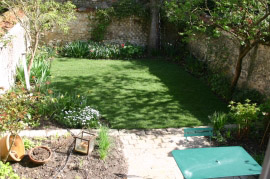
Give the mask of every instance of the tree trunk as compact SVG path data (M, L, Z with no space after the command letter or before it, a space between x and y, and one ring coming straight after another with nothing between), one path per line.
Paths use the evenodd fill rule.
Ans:
M29 62L27 70L29 76L30 78L30 72L32 67L36 52L38 47L39 39L39 32L37 32L35 36L34 45L34 49L33 49L31 54L31 58Z
M151 52L158 50L158 31L159 11L159 7L158 0L150 0L151 18L151 23L149 35L148 48L148 54L151 55Z
M235 71L231 85L230 92L231 92L230 95L231 98L235 90L241 73L242 69L242 63L244 58L252 48L252 46L248 45L244 46L240 46L239 51L239 53L236 66L235 69Z

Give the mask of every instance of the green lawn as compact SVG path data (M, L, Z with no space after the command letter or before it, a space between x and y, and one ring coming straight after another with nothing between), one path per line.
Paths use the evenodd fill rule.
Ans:
M193 77L178 66L161 60L95 60L77 59L61 58L53 61L52 66L52 74L53 78L52 83L55 88L63 92L75 92L79 94L84 94L88 97L90 106L99 110L105 119L109 120L112 128L124 128L128 129L137 128L158 128L177 127L206 125L209 123L208 116L215 111L226 111L226 104L218 99L203 82Z

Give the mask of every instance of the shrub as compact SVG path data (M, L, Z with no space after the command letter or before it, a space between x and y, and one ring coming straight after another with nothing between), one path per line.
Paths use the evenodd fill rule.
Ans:
M230 95L230 82L229 78L225 75L220 73L210 73L208 77L208 81L211 87L211 90L224 99L229 99Z
M192 56L190 55L184 58L185 68L185 69L192 74L198 76L202 76L204 74L205 70L205 64L201 61L200 61Z
M105 44L97 42L91 42L90 40L89 45L90 52L89 57L91 59L109 59L116 58L120 57L120 50L119 45L113 44Z
M23 139L25 150L28 150L34 147L41 145L40 141L39 143L36 143L31 140L27 138L23 138Z
M79 58L100 59L106 59L127 58L137 58L142 57L144 52L144 48L139 46L133 45L129 43L118 45L120 44L114 44L95 42L91 41L87 42L76 41L66 45L62 49L60 53L62 56L69 57Z
M62 115L60 115L57 119L58 123L59 123L67 127L74 128L96 128L100 126L100 122L99 121L100 115L99 111L96 110L91 108L90 106L87 106L83 108L75 108L72 110L62 110Z
M15 173L14 172L12 168L9 163L3 163L1 160L0 162L0 179L20 179L20 177Z
M248 99L253 103L262 104L264 102L265 98L265 96L258 91L254 89L239 89L237 90L236 90L232 97L233 101L237 102L244 103L246 99Z
M64 46L61 51L61 55L65 57L84 58L87 58L89 55L89 49L88 44L87 42L79 41L75 41L70 43L69 43Z
M120 57L125 58L139 58L143 56L144 52L144 51L143 47L133 45L129 43L125 43L127 44L121 44L120 53Z
M18 85L16 89L1 96L0 105L0 131L9 131L9 132L14 134L25 128L27 126L38 126L39 124L39 120L40 116L38 112L39 102L40 104L42 97L44 96L39 93L31 92L33 93L28 93L23 87L19 86Z
M97 142L98 140L98 151L100 155L100 158L103 160L105 160L108 155L108 152L111 144L108 133L108 128L104 127L101 127L99 133L98 138Z
M239 102L237 103L231 101L229 106L230 108L230 114L237 124L238 124L239 128L238 133L241 138L240 134L244 135L247 135L249 132L250 127L253 123L255 121L258 119L258 112L261 110L257 107L256 103L251 104L250 102L251 101L247 99L245 103L243 104Z

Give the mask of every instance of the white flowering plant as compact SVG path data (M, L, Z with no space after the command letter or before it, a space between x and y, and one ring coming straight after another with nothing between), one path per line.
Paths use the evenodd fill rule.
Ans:
M80 108L80 107L68 110L62 110L62 115L58 118L58 122L63 125L70 128L85 128L83 127L90 128L97 128L102 125L101 124L99 120L101 116L99 112L99 111L94 109L89 106L84 106L86 107Z

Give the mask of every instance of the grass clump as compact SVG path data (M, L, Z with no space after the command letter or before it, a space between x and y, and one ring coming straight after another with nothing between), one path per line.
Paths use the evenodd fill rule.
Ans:
M108 133L108 128L106 127L101 127L99 133L98 138L97 142L98 140L98 147L99 147L98 151L101 159L104 160L105 160L108 155L108 152L111 145L111 143Z

